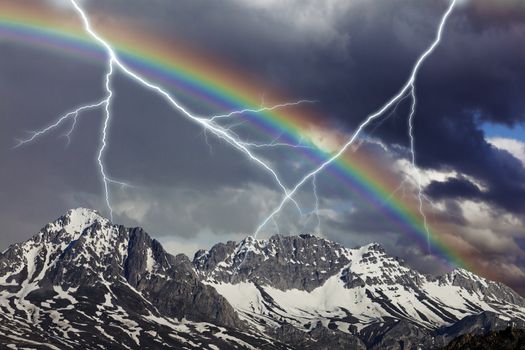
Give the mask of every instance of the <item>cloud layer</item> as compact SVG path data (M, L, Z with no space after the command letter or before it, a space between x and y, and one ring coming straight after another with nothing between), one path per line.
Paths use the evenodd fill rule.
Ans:
M511 127L525 123L525 104L520 92L525 90L525 53L521 48L525 38L525 9L521 1L479 1L463 2L451 19L441 46L423 67L417 83L418 107L415 125L417 161L423 172L430 210L454 227L450 233L460 244L476 252L477 263L497 271L493 277L525 290L523 267L525 195L525 149L521 140L485 135L482 125L487 122ZM442 1L391 0L313 1L224 1L219 3L200 0L177 1L157 0L148 2L91 0L86 4L97 21L126 19L169 40L170 36L222 57L241 71L249 72L297 96L319 100L315 107L325 123L346 136L369 114L395 93L406 78L415 59L433 38L435 28L448 2ZM195 237L200 246L249 234L280 196L273 181L237 152L210 138L211 152L200 129L184 121L157 98L119 77L107 164L112 176L129 181L136 187L114 191L116 212L123 223L143 226L179 252L176 243L193 248L188 238ZM84 205L104 208L94 161L100 113L86 113L68 149L59 133L41 140L39 144L12 151L15 137L45 124L73 106L96 99L102 94L101 79L105 67L19 44L0 40L1 53L0 78L11 83L0 85L0 109L3 125L0 131L1 182L7 185L0 190L0 220L3 225L0 247L25 239L44 223L72 206ZM372 238L427 272L439 272L444 268L385 220L378 220L378 213L327 175L318 179L323 234L349 245L364 244ZM370 127L368 136L382 143L373 153L390 161L393 174L414 176L408 165L406 115L409 107L405 100L388 120ZM278 218L283 234L315 229L315 219L307 214L301 218L291 206ZM291 153L267 152L264 156L279 168L288 184L293 184L309 164L298 161L294 171L290 170ZM313 209L311 189L306 187L297 197L307 212ZM268 226L267 234L277 230ZM413 195L408 185L407 196Z

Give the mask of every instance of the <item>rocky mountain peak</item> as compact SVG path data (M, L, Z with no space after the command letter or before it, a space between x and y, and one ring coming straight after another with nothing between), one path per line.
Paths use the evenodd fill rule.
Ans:
M367 244L360 248L367 250L368 251L372 251L380 253L384 253L386 252L382 245L380 243L376 242L372 242L372 243Z
M35 306L28 308L23 306L26 301L38 301L43 295L53 295L55 288L60 288L61 293L71 290L71 300L81 296L88 299L93 298L92 303L96 305L102 303L111 304L123 302L122 308L130 307L126 303L133 301L133 305L141 308L140 312L159 316L159 308L165 316L195 320L207 320L214 319L216 324L242 327L231 307L214 289L200 283L189 258L180 256L174 257L166 252L158 241L154 240L142 228L129 228L119 225L115 225L95 211L83 208L79 208L70 211L44 227L37 235L25 242L13 245L7 251L0 255L0 297L3 285L8 287L4 294L13 300L25 299L19 309L28 314ZM188 300L199 300L198 304L194 305Z
M399 339L411 344L435 337L433 344L445 344L452 337L479 324L491 329L505 325L517 318L525 319L525 301L505 285L486 280L464 269L457 269L434 279L409 268L401 260L391 256L377 242L351 249L329 240L311 235L287 236L275 235L265 239L246 238L238 243L231 241L214 245L211 249L198 251L192 261L181 255L175 257L169 254L141 228L129 228L113 224L93 210L79 208L70 211L46 226L34 237L23 243L15 244L0 256L0 307L6 318L31 319L31 325L53 323L63 316L79 327L95 320L97 325L110 325L114 322L122 322L122 328L103 330L112 333L135 327L155 331L178 319L210 322L221 327L231 327L237 331L255 330L259 334L275 334L281 341L290 342L301 339L300 347L336 341L338 346L363 348L364 344L387 348ZM127 339L129 348L142 341L132 333ZM497 317L476 315L487 310L494 311ZM27 335L39 331L29 327ZM159 320L160 324L150 325L151 320ZM156 339L142 334L140 339Z
M482 278L464 269L458 269L436 278L421 274L405 265L400 259L391 256L377 242L351 249L329 240L312 235L286 236L277 235L264 239L247 238L239 242L218 243L209 250L199 250L192 261L182 255L172 256L142 229L115 225L92 209L79 208L70 211L46 226L29 241L13 245L0 256L0 343L9 331L4 325L28 323L17 336L48 343L51 339L62 346L61 339L76 340L86 348L94 348L97 342L103 341L107 348L160 348L156 341L161 338L164 346L199 348L208 341L213 341L220 348L235 348L223 342L240 338L259 349L261 337L275 337L267 344L277 344L274 349L280 349L279 340L296 348L320 348L397 349L400 341L408 348L433 348L444 345L454 337L476 328L493 329L525 323L525 301L508 287ZM82 337L87 331L97 337ZM195 326L190 322L207 322Z
M311 290L319 286L331 276L335 274L350 261L351 251L336 243L313 235L290 236L274 235L267 239L256 239L248 237L238 243L233 242L215 244L209 251L202 250L196 253L193 263L198 273L205 278L216 281L228 282L252 280L261 285L271 285L283 290L292 289Z
M57 231L61 229L71 233L78 232L82 232L86 228L96 222L107 224L110 222L102 216L95 210L84 208L76 208L68 211L53 222L45 226L49 229L53 229Z
M467 270L462 268L457 268L442 276L438 277L437 281L441 285L455 287L484 299L495 299L525 308L525 298L524 298L505 285L501 283L490 281Z

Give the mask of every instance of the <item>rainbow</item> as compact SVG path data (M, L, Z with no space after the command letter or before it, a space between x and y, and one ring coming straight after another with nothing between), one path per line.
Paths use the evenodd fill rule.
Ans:
M266 86L254 83L224 62L193 50L177 50L153 38L127 30L133 27L123 24L117 28L97 27L107 39L111 41L121 57L132 68L151 79L170 88L174 92L205 105L207 110L230 110L246 108L257 108L260 91L268 91ZM0 4L0 40L12 40L18 43L41 47L92 62L102 62L105 57L104 51L87 37L79 24L68 17L64 18L40 5ZM415 204L391 195L396 185L391 176L383 174L379 166L362 152L348 152L330 167L331 174L335 176L348 188L380 211L400 229L416 239L426 250L427 242L427 232ZM284 135L288 142L304 143L305 139L312 147L306 151L306 157L312 164L320 164L331 155L318 147L311 139L311 126L319 127L321 119L309 113L288 111L271 111L247 115L247 119L253 127L264 133ZM447 235L431 225L429 239L433 252L437 253L451 265L474 270L474 266L446 239ZM124 26L128 33L123 32Z

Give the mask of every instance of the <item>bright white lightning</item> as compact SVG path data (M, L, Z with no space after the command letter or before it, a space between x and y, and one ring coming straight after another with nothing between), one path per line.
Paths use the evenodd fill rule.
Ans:
M69 0L82 19L86 32L95 40L104 47L109 56L111 63L119 67L122 72L139 83L143 86L155 92L161 96L188 119L198 124L208 131L229 144L243 153L264 169L271 174L285 195L288 196L288 191L275 171L265 162L255 155L226 130L214 122L213 117L209 119L195 116L177 101L166 91L159 86L150 82L125 65L119 58L112 46L96 33L92 28L89 20L83 9L79 6L76 0ZM107 188L107 182L104 181L105 188ZM299 208L299 206L294 200L294 204ZM266 110L271 107L260 108ZM102 146L106 147L104 141ZM103 165L100 170L103 171ZM103 175L105 180L107 178Z
M69 129L63 136L67 139L66 146L68 148L71 142L71 136L75 129L78 121L79 114L77 113L75 113L72 119L73 119L73 121Z
M21 140L16 147L33 141L38 137L56 128L66 120L73 119L73 124L66 136L69 137L74 128L79 113L86 110L104 106L104 119L97 159L99 170L103 184L106 204L113 220L113 211L110 198L109 184L117 184L123 186L128 186L126 183L114 180L108 177L104 163L104 157L108 141L108 134L111 118L111 101L113 94L111 87L112 76L116 68L133 80L162 97L185 117L203 128L205 132L209 132L242 152L251 160L270 174L286 196L288 191L275 170L264 161L253 153L248 146L241 142L235 134L215 123L215 119L227 118L227 117L249 112L256 113L297 105L312 101L304 100L256 109L248 109L232 112L226 115L218 115L207 118L200 117L194 115L165 90L151 82L134 71L122 62L112 46L100 36L92 27L89 19L85 12L76 0L69 0L71 4L80 17L86 32L105 49L108 56L108 71L105 77L105 89L107 94L104 100L94 104L83 106L67 114L48 127L36 132L26 140ZM296 206L300 210L298 203L292 200Z
M277 142L277 140L275 140L269 143L244 142L240 142L247 147L252 148L270 148L283 147L299 149L313 149L313 147L311 146L298 144L294 144L282 142Z
M374 127L368 134L368 135L372 135L375 131L378 128L385 122L396 114L399 106L404 100L410 96L410 94L407 94L398 100L388 115L379 121ZM359 141L361 142L356 143L353 149L354 152L358 151L362 145L362 144L368 139L364 138ZM386 150L386 145L385 147L381 147Z
M111 80L114 69L113 65L114 63L113 59L111 58L108 64L108 71L105 77L105 87L107 94L104 107L105 114L104 119L101 138L101 142L97 158L97 161L99 165L99 170L102 177L104 189L106 204L109 210L110 214L111 221L113 222L113 209L111 203L109 188L109 179L107 175L103 160L105 151L107 147L107 142L108 130L111 118L111 101L113 96L113 92L111 86Z
M76 124L76 120L78 116L81 112L100 107L104 105L106 100L105 99L100 101L93 104L82 106L62 116L54 123L40 130L34 131L32 134L32 136L26 139L20 139L15 147L15 149L25 144L30 143L35 140L39 137L49 132L54 129L58 128L61 124L70 119L74 120L72 125L73 125L70 129L65 135L68 139Z
M317 190L317 177L315 174L312 178L312 187L315 203L315 205L314 210L317 222L316 228L314 233L316 234L320 234L321 232L321 218L319 212L319 198Z
M271 106L265 107L261 107L257 109L251 109L249 108L241 110L231 112L226 114L218 115L213 116L210 120L214 121L218 119L230 118L231 117L248 113L253 113L257 114L258 113L271 111L288 107L297 106L302 104L311 103L315 103L318 101L312 100L306 100L304 99L293 102L282 103Z
M437 31L435 39L428 48L418 59L413 67L409 78L396 95L389 100L381 107L376 111L368 116L359 126L353 134L341 148L327 160L303 177L283 198L278 206L263 220L254 233L253 235L255 238L262 229L275 215L281 211L284 206L308 180L320 173L328 166L336 160L351 146L366 127L373 121L381 116L393 106L408 93L412 91L420 68L427 58L441 42L442 34L447 21L453 10L457 0L451 0L448 8L442 17Z
M111 79L115 68L119 69L129 77L162 97L185 117L203 127L205 132L210 132L220 139L242 152L250 159L271 174L283 191L284 196L281 202L259 226L255 232L255 238L263 227L279 213L289 200L298 206L293 198L296 192L311 178L316 200L316 212L318 216L318 200L316 184L316 176L337 159L351 146L366 127L374 120L378 118L404 98L408 92L413 100L409 121L409 133L411 140L412 165L416 168L416 157L414 147L413 120L416 106L415 85L417 74L421 66L441 41L442 33L448 18L452 12L457 0L451 0L450 6L441 19L436 38L432 44L419 58L416 62L409 78L401 90L384 105L365 119L342 147L326 161L305 176L289 191L284 186L276 172L265 162L252 153L250 147L266 147L283 146L296 147L301 145L277 144L259 144L243 142L235 135L215 122L217 120L231 117L245 113L258 113L295 105L302 103L312 103L316 101L304 100L291 103L285 103L270 107L262 107L258 109L246 109L206 118L195 116L190 112L165 90L145 79L122 62L110 44L97 34L92 28L89 20L83 9L79 6L76 0L69 0L82 19L86 32L105 49L108 55L108 64L109 70L105 77L105 87L107 94L105 99L95 104L83 106L63 116L55 123L35 133L26 140L21 140L16 147L32 141L62 124L65 120L72 119L73 123L66 137L70 136L75 127L78 115L83 111L104 106L105 114L97 160L104 187L106 202L112 219L113 213L110 199L109 184L118 184L122 186L128 186L125 183L113 180L107 176L104 164L104 155L107 148L107 140L111 117L111 101L113 94L111 87ZM423 210L421 182L418 178L419 208L428 233L427 221Z
M408 120L409 128L410 147L411 155L411 160L412 166L416 174L416 182L418 194L418 210L423 220L423 225L427 235L427 246L429 255L431 251L430 240L430 234L427 217L424 210L423 205L423 190L421 180L421 175L416 163L415 141L414 130L414 117L416 113L417 102L414 82L411 87L411 98L412 100L410 112Z

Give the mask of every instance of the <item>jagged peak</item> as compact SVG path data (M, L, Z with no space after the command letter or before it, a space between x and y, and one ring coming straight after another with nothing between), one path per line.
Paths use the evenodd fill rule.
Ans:
M352 254L350 249L346 248L340 244L322 237L310 234L290 235L275 234L267 238L256 238L252 236L247 236L238 242L232 241L225 243L218 243L214 245L208 250L201 249L194 254L193 261L204 260L214 256L214 260L219 256L221 261L230 258L234 260L246 254L250 254L268 257L275 256L279 253L295 254L297 248L299 253L305 249L312 249L318 253L322 254L324 259L324 253L331 251L338 256L344 256L348 258Z
M56 220L45 227L47 231L51 230L56 231L63 230L69 233L75 233L82 232L83 230L97 222L104 225L106 224L110 224L110 221L99 214L96 210L92 209L84 208L81 207L69 210L63 215Z
M375 251L379 252L384 253L385 251L384 247L379 243L377 242L374 242L370 243L360 247L359 249L365 251Z
M486 281L485 279L477 275L466 269L458 267L457 267L452 270L445 275L447 275L453 278L454 277L459 276L471 279Z
M69 218L69 220L79 222L89 220L89 221L93 220L102 221L110 221L102 216L97 210L83 207L77 207L79 208L69 209L63 217Z
M464 284L465 281L468 281L468 283L477 283L484 287L486 287L493 282L475 274L470 271L463 268L458 267L447 273L441 277L453 284Z
M70 209L64 214L45 226L35 235L27 241L15 244L16 246L39 244L39 243L51 241L56 243L55 239L61 242L69 242L78 238L86 229L93 228L92 233L100 228L106 228L111 226L115 227L118 225L113 225L110 221L99 214L95 209L81 208Z
M252 244L265 245L270 243L279 242L285 240L294 240L311 241L320 242L324 244L332 246L333 245L341 246L339 243L317 235L306 233L302 234L294 235L275 234L267 238L256 238L252 236L248 236L241 240L237 245L240 246ZM230 243L231 241L227 242Z

